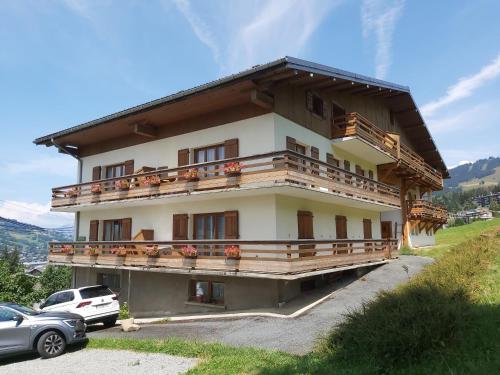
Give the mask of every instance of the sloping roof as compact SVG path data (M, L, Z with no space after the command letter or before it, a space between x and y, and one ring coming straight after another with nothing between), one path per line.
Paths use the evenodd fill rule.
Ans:
M341 80L351 81L356 83L390 90L400 94L404 94L404 98L398 99L405 108L405 121L412 124L412 131L418 132L422 141L420 152L430 153L425 158L427 162L443 172L444 177L448 177L448 170L417 107L408 87L335 68L287 56L265 64L255 66L249 69L185 90L136 106L109 115L101 118L78 125L47 135L38 138L33 141L36 145L52 146L57 138L101 125L108 122L150 110L154 108L185 99L191 96L240 81L256 77L268 72L279 69L287 69L316 74Z

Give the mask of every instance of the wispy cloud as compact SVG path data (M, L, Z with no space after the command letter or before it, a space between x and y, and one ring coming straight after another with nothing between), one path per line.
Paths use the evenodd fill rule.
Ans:
M45 204L45 205L37 203L17 201L6 201L0 200L0 216L39 226L46 228L54 228L73 224L74 214L70 213L54 212L50 212L50 203Z
M50 176L66 177L75 178L76 162L73 158L67 155L61 155L59 156L47 156L34 159L11 161L5 161L0 163L0 170L3 174L16 175L28 174L35 175L40 174L45 177Z
M422 106L421 111L425 116L431 116L441 109L459 100L470 96L479 88L500 75L500 54L498 54L496 58L489 64L481 68L479 72L471 76L460 78L458 82L448 88L445 95Z
M375 74L377 78L381 79L385 78L392 63L392 41L396 23L402 13L404 6L404 0L391 0L387 1L381 0L363 0L361 8L361 18L364 38L368 40L375 39Z
M225 5L208 10L193 7L189 0L173 0L178 10L186 19L197 38L211 50L214 59L219 65L223 73L233 72L259 63L266 62L285 55L297 55L304 51L310 38L332 9L342 1L314 0L305 1L299 0L275 0L265 1L261 0L245 3L241 2L236 6Z

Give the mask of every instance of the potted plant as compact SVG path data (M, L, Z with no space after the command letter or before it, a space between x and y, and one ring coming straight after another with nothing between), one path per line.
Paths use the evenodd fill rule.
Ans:
M61 251L63 254L70 255L74 255L75 250L73 246L71 245L63 245L61 249Z
M197 249L191 246L183 246L181 250L181 254L184 258L188 258L193 259L197 258Z
M90 246L86 246L85 248L86 252L89 256L96 256L97 254L97 247Z
M227 259L240 259L241 257L241 253L239 247L235 245L225 246L224 255L225 255Z
M119 257L125 257L127 254L127 250L125 247L121 246L120 247L116 247L111 249L111 253Z
M144 179L143 184L144 186L149 187L155 187L160 186L161 182L160 176L156 175L151 175L153 176L148 176Z
M123 179L115 181L115 187L120 190L127 190L130 188L130 184L128 180L126 179Z
M191 181L197 181L199 180L198 173L198 169L194 168L191 168L185 172L183 176L186 180Z
M92 184L91 187L91 192L92 194L96 194L96 195L101 193L102 191L102 189L101 184Z
M231 177L237 176L241 175L241 170L242 166L241 163L237 162L229 162L224 165L224 174Z
M146 251L146 255L149 257L159 257L160 253L159 248L158 250L158 245L155 245L151 247L147 247Z
M79 190L77 188L73 188L65 192L65 197L70 198L76 198L79 194Z

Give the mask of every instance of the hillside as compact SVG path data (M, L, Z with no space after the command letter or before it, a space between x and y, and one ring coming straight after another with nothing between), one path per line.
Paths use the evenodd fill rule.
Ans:
M500 183L500 157L489 157L491 158L477 160L476 162L458 166L449 170L451 178L445 180L445 191L457 189L466 190L483 187L486 188L494 186Z
M22 262L42 262L46 260L47 256L47 244L51 241L65 241L72 239L71 231L67 228L48 229L20 222L10 219L0 217L0 249L6 248L17 248L20 252Z

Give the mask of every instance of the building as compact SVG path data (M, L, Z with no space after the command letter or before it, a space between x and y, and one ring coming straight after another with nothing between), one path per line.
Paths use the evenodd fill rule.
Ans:
M432 191L441 189L448 172L407 87L401 86L290 57L282 59L37 139L36 145L52 146L78 159L78 184L54 188L52 192L52 210L75 213L76 243L50 243L50 263L73 265L74 285L104 283L118 291L136 317L157 315L277 306L328 280L333 272L383 263L398 256L398 241L415 247L433 244L434 234L446 221L446 211L430 202Z
M479 196L473 198L473 201L477 204L482 207L488 207L492 205L493 204L500 204L500 192L495 192L497 193L492 193Z

